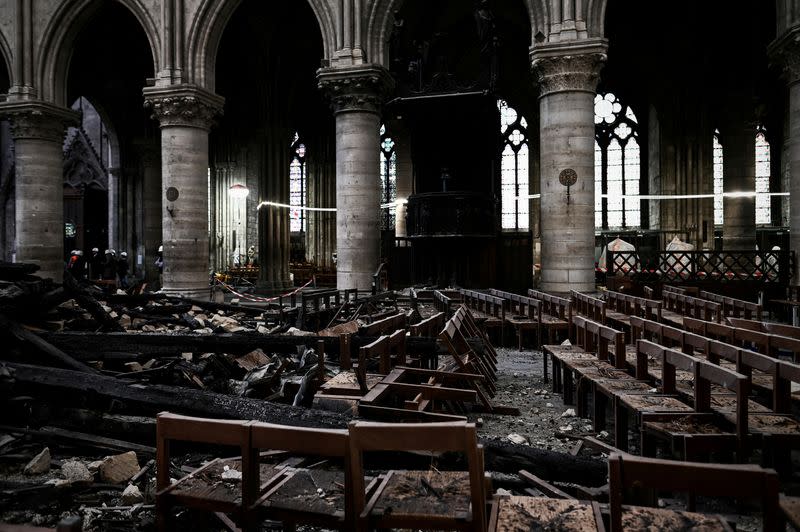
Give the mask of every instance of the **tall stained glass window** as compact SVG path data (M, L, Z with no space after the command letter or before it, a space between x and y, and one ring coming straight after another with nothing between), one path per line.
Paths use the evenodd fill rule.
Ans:
M714 221L715 225L723 225L724 204L723 195L724 190L723 179L724 172L723 153L723 147L720 141L720 135L719 130L716 130L713 137L713 176L714 198Z
M504 100L498 100L498 108L500 112L500 129L503 140L501 158L501 185L502 229L529 230L529 150L527 126L527 120L521 115Z
M755 142L756 171L755 180L756 193L770 193L770 145L766 138L766 130L761 126L759 126L756 133ZM766 194L762 195L756 195L756 224L771 224L771 205L770 196Z
M641 226L641 201L637 198L623 198L623 196L639 196L640 176L640 148L638 140L638 121L632 109L623 103L612 93L596 95L595 101L595 227L600 228L633 228ZM604 193L607 197L601 198Z
M395 150L395 142L387 133L385 125L382 125L380 129L381 148L380 157L380 173L381 199L382 208L381 213L381 230L393 230L395 227L396 205L396 178L397 156Z
M290 148L290 153L291 161L289 169L290 187L290 231L295 232L306 231L306 218L304 209L307 205L306 159L306 148L299 136L296 132Z

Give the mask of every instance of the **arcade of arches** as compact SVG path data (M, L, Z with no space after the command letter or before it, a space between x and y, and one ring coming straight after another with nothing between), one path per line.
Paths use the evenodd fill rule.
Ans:
M60 280L69 249L127 250L135 277L162 284L165 292L195 297L208 296L209 274L257 263L256 287L267 293L284 292L311 272L341 289L371 289L374 271L385 261L394 285L428 284L523 289L537 283L544 291L594 290L596 263L605 244L616 236L658 250L677 237L699 249L798 249L800 234L800 0L770 2L591 0L308 0L284 2L249 0L8 0L0 13L0 260L38 263L42 275ZM163 244L164 269L160 279L154 259ZM565 187L558 177L572 175L574 183Z

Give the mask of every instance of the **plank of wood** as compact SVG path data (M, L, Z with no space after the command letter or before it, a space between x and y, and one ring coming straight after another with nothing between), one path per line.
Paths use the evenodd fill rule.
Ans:
M352 419L352 415L340 414L240 397L235 397L208 391L172 386L135 384L111 377L80 373L75 371L7 362L6 365L14 370L15 385L29 394L33 393L55 396L61 401L65 401L64 392L83 395L88 391L95 395L142 407L152 416L163 410L192 415L233 419L249 419L288 425L325 428L342 428Z
M76 371L91 374L97 374L97 371L72 357L17 323L10 321L0 314L0 327L4 328L14 336L48 357L57 361Z
M134 451L140 454L144 454L154 456L156 451L154 447L147 446L125 441L84 433L66 430L55 427L46 426L38 430L10 426L4 425L0 425L0 431L12 434L23 434L30 435L49 440L53 440L79 444L98 449L117 451L121 452Z

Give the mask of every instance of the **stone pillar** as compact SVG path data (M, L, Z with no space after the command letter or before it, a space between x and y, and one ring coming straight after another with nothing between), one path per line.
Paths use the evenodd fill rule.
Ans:
M380 188L379 184L380 108L382 97L391 85L391 78L382 67L369 65L343 69L322 69L319 74L319 87L328 93L332 101L336 124L336 181L337 289L348 289L371 290L372 277L378 266L380 247Z
M594 98L600 70L606 59L606 40L593 40L583 44L542 46L534 49L531 55L533 68L538 77L540 89L540 131L541 235L542 290L552 292L566 292L570 290L595 291L594 254ZM569 204L566 187L559 182L559 175L570 168L577 174L577 183L570 187Z
M162 229L164 265L162 290L167 293L195 298L206 298L210 295L209 284L208 180L208 135L215 116L221 112L224 101L222 97L191 85L183 85L169 88L147 88L143 90L147 106L152 108L154 118L159 121L161 130L162 198Z
M120 207L120 181L121 169L116 167L110 167L108 170L108 237L107 248L113 249L119 251L120 221L121 214Z
M755 192L755 128L740 123L721 131L725 158L723 170L723 192ZM723 201L723 248L727 250L754 250L756 242L755 237L755 196L746 197L725 197Z
M786 190L790 192L789 203L790 238L790 248L796 253L800 253L800 41L800 25L787 32L770 45L768 51L773 61L782 65L784 69L784 76L788 85L789 98L788 111L786 118L790 124L784 142L787 159L784 165L790 185ZM795 264L793 275L793 283L800 284L800 268Z
M16 229L14 261L38 264L40 268L36 275L62 282L65 265L64 244L63 194L63 143L66 127L77 123L78 113L43 102L10 102L0 106L0 113L10 118L12 136L14 140L15 170L15 219Z
M159 273L155 262L158 247L162 244L162 193L160 151L158 145L140 144L137 148L141 170L142 182L143 226L143 263L146 281L154 281L158 279Z
M396 168L397 175L396 188L396 209L395 232L395 237L407 237L407 232L406 216L407 212L407 202L408 198L413 192L413 167L411 154L410 137L408 130L402 121L394 121L391 126L391 130L395 143L395 151L397 159Z

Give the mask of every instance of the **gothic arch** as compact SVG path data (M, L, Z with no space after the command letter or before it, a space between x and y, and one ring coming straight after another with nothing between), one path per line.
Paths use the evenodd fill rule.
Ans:
M8 87L4 87L0 86L0 92L7 92L7 89L14 84L12 65L12 57L11 50L5 35L0 31L0 58L2 58L2 63L0 63L0 69L5 69L5 71L0 73L0 79L3 79L3 74L5 74L5 79L8 83Z
M201 5L196 14L189 30L188 40L188 63L187 68L190 81L213 91L215 87L215 66L217 53L222 36L232 15L241 4L243 0L203 0ZM335 17L331 6L327 0L307 0L317 20L322 40L324 58L329 58L335 47Z
M586 19L588 33L590 37L604 37L605 31L605 16L608 0L588 0Z
M69 0L61 4L47 25L37 57L37 67L36 84L39 88L42 99L66 106L66 81L75 41L92 15L106 3L99 0ZM157 52L160 48L160 38L156 23L141 0L114 0L129 10L134 16L148 40L154 73L159 71L159 57Z
M367 61L388 66L389 59L386 44L392 29L394 11L401 8L405 0L374 0L368 10L366 25L366 47ZM549 12L547 6L547 0L523 0L528 13L531 26L532 46L536 41L536 35L540 32L544 35L549 35Z

